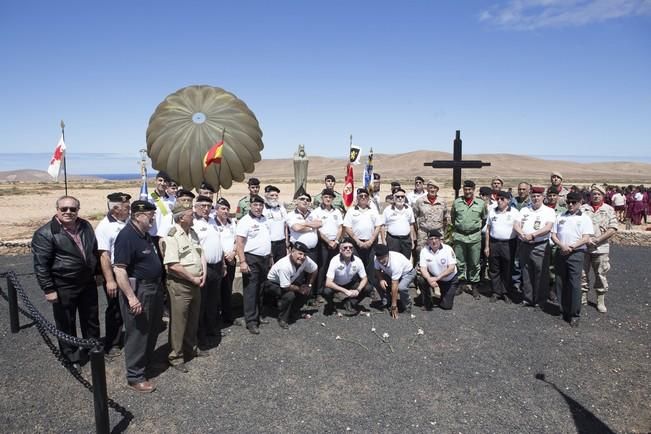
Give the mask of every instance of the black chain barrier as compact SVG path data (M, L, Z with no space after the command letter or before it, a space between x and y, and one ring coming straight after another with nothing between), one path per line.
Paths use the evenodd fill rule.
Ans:
M52 341L49 335L53 335L58 339L80 347L92 349L91 354L91 363L93 359L93 353L100 353L101 360L100 364L101 374L97 375L93 366L93 380L103 387L104 402L111 408L122 416L122 420L115 426L112 432L123 432L133 419L133 414L125 408L110 398L106 397L106 382L104 366L104 354L101 342L95 338L83 339L71 336L62 332L49 322L31 302L24 290L15 272L10 271L0 273L0 278L6 278L8 285L12 286L20 297L27 310L19 306L17 310L28 319L32 320L43 340L57 360L66 368L79 383L93 394L95 398L96 432L109 432L108 414L98 417L98 413L102 413L102 402L98 403L97 391L90 382L83 377L78 369L62 354L60 350ZM0 295L11 304L11 295L6 295L0 287ZM95 360L100 359L96 355Z

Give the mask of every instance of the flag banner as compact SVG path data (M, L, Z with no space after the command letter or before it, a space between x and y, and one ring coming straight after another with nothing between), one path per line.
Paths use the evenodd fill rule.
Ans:
M204 170L211 164L215 163L216 164L220 164L222 159L224 140L222 139L210 148L205 155L203 160L203 164Z
M344 204L347 208L351 206L353 202L354 194L354 180L353 167L349 162L346 169L346 174L344 183L343 194L342 193Z
M57 182L60 171L62 162L65 157L66 146L65 145L63 135L62 135L55 149L48 168L47 171L53 179Z
M371 147L368 157L367 163L365 167L363 182L363 184L364 188L368 188L372 181L373 175L373 151Z
M357 146L353 145L350 146L349 157L349 162L353 164L358 165L360 164L361 154L361 148Z

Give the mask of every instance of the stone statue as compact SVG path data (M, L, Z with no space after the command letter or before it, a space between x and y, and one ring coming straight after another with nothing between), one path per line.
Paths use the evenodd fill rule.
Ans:
M297 153L294 153L294 174L295 190L294 199L307 192L307 177L308 165L309 161L305 152L304 145L299 143Z

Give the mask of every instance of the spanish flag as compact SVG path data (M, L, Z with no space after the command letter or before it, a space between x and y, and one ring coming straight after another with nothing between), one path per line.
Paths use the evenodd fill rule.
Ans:
M220 164L222 159L222 155L224 142L222 139L209 149L205 155L203 161L204 171L211 164L215 163Z

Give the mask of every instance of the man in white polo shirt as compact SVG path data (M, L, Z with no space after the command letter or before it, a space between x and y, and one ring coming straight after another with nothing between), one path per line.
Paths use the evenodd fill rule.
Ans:
M520 212L515 208L510 206L510 193L500 190L497 194L497 205L489 208L487 220L485 255L488 259L489 265L489 274L492 290L491 303L501 299L507 303L511 303L512 293L512 270L516 244L516 233L514 229L515 223L520 221Z
M338 252L339 241L342 237L343 225L343 217L340 211L334 207L334 203L335 191L326 188L320 193L321 203L312 211L311 215L322 222L322 226L318 230L319 241L318 246L318 263L319 269L316 284L317 291L322 294L325 283L325 278L327 270L331 260Z
M269 271L264 287L265 292L277 297L278 317L278 324L283 329L288 329L290 323L298 317L300 310L310 293L317 275L317 265L313 260L306 256L307 246L299 241L290 246L289 253L273 265Z
M406 192L401 188L397 188L393 194L394 203L384 209L382 216L384 225L383 228L385 235L386 243L390 251L395 251L401 253L409 259L416 243L415 222L414 214L412 208L405 205L406 201Z
M557 297L562 315L564 320L574 327L578 327L581 305L581 275L584 263L584 257L590 238L594 233L592 221L588 216L580 211L581 197L579 193L571 192L566 195L566 203L569 210L558 216L552 230L551 238L560 250L556 258L556 283Z
M459 282L457 276L456 257L452 248L442 242L442 235L440 231L436 229L428 230L426 244L421 251L419 259L420 276L417 281L419 289L425 296L425 309L430 310L432 306L432 289L439 288L441 296L439 307L446 310L452 309Z
M286 244L287 242L287 230L286 221L288 213L278 198L280 189L272 185L267 185L264 190L265 192L265 203L263 213L267 220L270 231L273 261L275 262L286 256L287 252Z
M360 258L353 254L353 241L349 238L344 238L339 245L339 254L333 257L330 262L327 269L325 286L324 291L324 297L328 300L328 304L326 312L331 314L336 312L335 304L343 302L345 311L351 315L356 315L358 311L359 302L370 295L372 289L368 283L367 274L363 263Z
M374 267L378 284L377 289L384 301L390 295L386 293L390 291L391 302L390 303L390 313L392 318L398 318L398 294L403 312L410 313L412 304L409 292L409 287L416 276L416 270L413 266L410 260L400 253L389 251L386 245L381 244L375 247L375 256Z
M296 207L293 212L288 213L286 222L289 229L289 237L290 245L298 241L304 244L308 250L305 254L309 257L316 263L317 257L318 230L322 225L322 221L312 215L309 206L311 202L311 197L308 193L303 193L296 199Z

